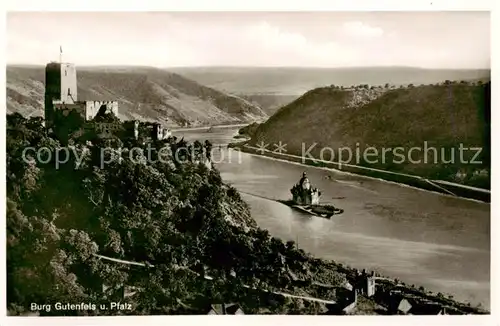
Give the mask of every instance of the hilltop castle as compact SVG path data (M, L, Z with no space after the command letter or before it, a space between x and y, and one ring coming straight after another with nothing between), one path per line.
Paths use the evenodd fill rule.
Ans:
M138 139L139 135L139 121L126 121L122 127L115 123L102 121L96 122L94 119L98 116L105 116L111 113L118 118L119 110L118 101L114 100L110 101L78 101L77 73L75 65L71 63L55 62L51 62L46 65L45 74L45 108L44 112L45 126L47 130L52 130L60 139L82 134L87 130L92 130L104 138L115 134L120 131L125 131L129 137ZM149 130L149 137L159 140L167 138L171 135L171 132L158 123L151 123L146 126Z
M51 62L46 65L45 78L46 83L45 96L45 120L46 128L53 128L57 122L58 112L67 117L70 112L74 112L85 122L91 121L99 112L108 113L112 112L116 116L118 116L118 101L77 101L77 78L75 65L70 63L65 63Z

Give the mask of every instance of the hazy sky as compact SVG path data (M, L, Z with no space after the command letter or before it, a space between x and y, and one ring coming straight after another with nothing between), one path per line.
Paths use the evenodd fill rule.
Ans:
M279 13L253 12L145 13L93 13L89 12L73 13L26 13L7 13L7 63L40 64L59 59L59 45L63 47L63 61L73 62L79 65L143 65L160 67L183 66L299 66L320 67L393 65L438 68L490 68L490 17L488 12L328 12Z

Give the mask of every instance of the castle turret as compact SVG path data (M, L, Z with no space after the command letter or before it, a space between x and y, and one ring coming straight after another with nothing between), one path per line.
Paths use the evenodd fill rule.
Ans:
M306 178L303 182L302 184L302 188L305 190L309 190L311 189L311 185L309 179Z
M291 190L294 202L300 205L314 205L319 204L319 200L321 193L317 188L313 189L309 180L307 177L306 172L304 172L298 184L295 185Z

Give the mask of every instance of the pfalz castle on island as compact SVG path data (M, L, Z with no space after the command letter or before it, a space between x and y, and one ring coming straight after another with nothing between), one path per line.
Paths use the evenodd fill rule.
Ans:
M104 115L112 113L115 117L119 117L119 105L117 100L107 101L88 100L82 101L78 101L77 77L77 73L75 65L71 63L55 62L51 62L46 65L45 74L45 107L44 112L45 126L47 130L51 130L57 135L65 137L71 136L72 133L81 133L85 130L91 129L103 137L113 134L120 127L116 123L96 122L93 120L99 115ZM162 125L158 123L152 123L151 137L159 140L170 137L171 133L168 129L164 129ZM139 121L133 120L124 122L125 127L129 132L130 136L136 139L139 137Z

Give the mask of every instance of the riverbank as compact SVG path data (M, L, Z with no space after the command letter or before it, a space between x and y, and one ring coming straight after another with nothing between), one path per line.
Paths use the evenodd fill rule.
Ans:
M409 186L420 189L439 193L461 198L477 200L488 203L491 201L491 194L489 190L467 186L450 182L439 180L431 180L419 176L388 171L372 168L336 162L308 158L290 154L274 152L266 149L262 149L248 145L247 141L230 144L229 147L241 150L243 152L255 155L291 162L298 164L315 167L332 169L337 171L386 181Z
M174 128L171 129L172 132L187 131L207 130L212 129L233 128L244 127L250 125L247 123L243 123L245 124L231 124L211 125L204 125L192 127L188 127Z

